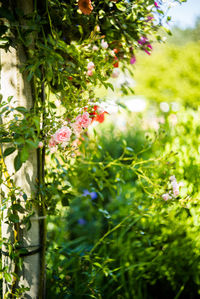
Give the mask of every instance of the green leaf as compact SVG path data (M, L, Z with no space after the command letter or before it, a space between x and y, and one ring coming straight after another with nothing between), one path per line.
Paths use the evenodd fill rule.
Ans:
M19 204L13 204L11 207L13 211L15 210L21 213L24 213L25 209Z
M63 197L62 200L62 206L69 206L69 201L68 197Z
M127 8L126 7L126 6L121 3L116 3L116 5L117 9L123 12L125 12Z
M17 111L22 113L23 114L27 113L27 109L24 107L16 107L15 110L17 110Z
M5 157L13 153L16 149L15 147L12 147L8 148L4 151L3 156Z
M2 6L1 8L0 6L0 18L5 18L10 21L15 21L15 19L12 13L12 11Z
M21 168L22 164L20 157L20 154L18 153L14 160L14 166L16 171L17 171Z
M96 262L94 262L93 265L98 266L96 267L102 268L102 265L100 263Z
M9 96L7 99L7 102L10 103L13 98L13 96Z
M9 257L12 253L13 249L11 244L8 244Z
M12 139L10 138L0 138L0 143L7 143L12 141Z
M49 101L49 106L54 109L57 109L56 105L54 103L50 102Z
M33 121L35 125L38 132L40 131L40 120L38 116L34 116L33 119Z
M67 193L69 194L65 194L62 198L61 201L63 206L69 206L70 202L70 199L71 201L74 197L74 195Z
M16 214L10 214L9 217L8 217L11 222L15 223L19 223L19 216Z
M27 200L27 196L25 192L23 195L23 199L26 201Z
M1 25L0 28L0 34L1 36L5 34L8 29L8 27L4 25Z
M32 147L30 148L37 148L38 146L38 142L35 142L29 139L28 138L25 142L30 146Z
M130 147L126 147L126 151L130 152L134 152L134 150Z
M9 283L13 282L12 281L12 277L10 273L5 272L4 275L5 280Z
M31 81L32 78L34 73L32 71L30 72L29 73L27 77L27 80L30 81Z
M29 155L29 151L27 147L25 146L24 146L21 151L20 154L20 159L22 163L26 161L28 159Z

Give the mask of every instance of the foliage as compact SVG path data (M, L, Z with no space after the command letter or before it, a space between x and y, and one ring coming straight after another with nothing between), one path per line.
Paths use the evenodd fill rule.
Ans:
M135 73L135 79L137 83L135 89L136 94L142 94L151 100L155 100L158 102L178 102L191 107L197 107L199 102L199 77L195 75L199 64L200 58L199 44L198 43L190 43L181 47L173 45L169 45L164 48L156 49L148 61L144 56L138 57L138 67Z
M97 193L102 202L98 209L101 222L110 218L109 213L104 205L110 204L109 193L113 198L124 192L123 187L125 179L130 183L131 188L137 186L138 190L146 192L149 199L154 189L154 200L159 199L167 186L163 185L156 172L153 176L152 167L160 168L171 155L158 156L148 159L142 152L147 152L153 143L140 136L147 148L136 151L131 147L123 143L116 153L116 157L112 156L112 150L105 153L98 150L102 148L94 142L90 143L82 142L83 132L92 121L96 112L95 104L99 99L95 97L94 87L101 85L113 89L112 85L109 81L110 76L117 77L116 69L119 65L123 69L135 61L135 52L140 49L150 55L154 37L161 41L158 31L165 16L160 6L152 0L123 1L93 1L90 14L86 15L81 9L80 2L74 1L49 0L33 1L33 10L27 11L20 5L21 1L11 1L0 0L0 26L1 42L0 47L7 51L12 47L25 53L26 58L20 66L20 70L30 84L32 92L33 106L29 111L23 107L18 107L12 96L7 99L2 95L0 108L1 112L0 138L2 146L1 171L4 175L4 180L0 180L9 190L4 203L3 209L7 208L6 203L11 200L12 204L8 211L6 220L15 232L15 238L12 245L6 240L2 241L7 248L10 257L15 263L15 271L9 274L7 268L2 269L6 280L12 287L13 297L20 297L19 292L25 292L24 288L18 289L14 287L18 278L16 268L22 265L19 247L19 228L26 224L29 228L32 214L32 205L36 205L40 209L52 214L59 205L65 206L73 199L74 205L87 184L90 188L89 195ZM5 161L9 156L14 158L14 167L16 173L29 158L37 148L38 167L37 190L35 198L28 198L22 189L15 185L7 170ZM84 256L84 262L91 267L91 263L100 270L100 263L93 253L98 246L104 239L100 224L99 229L99 242L96 238L90 245L91 250L89 256ZM89 273L89 284L84 292L88 292L93 296L99 293L99 283L102 279L101 274L95 290L94 285L96 272ZM116 216L116 223L122 222L119 227L123 227L124 220L129 222L130 226L140 220L140 216L131 220L132 214L126 220ZM106 222L104 229L106 232L108 225L113 232L118 228L115 224ZM103 265L112 262L109 258L103 261ZM78 280L72 293L80 287ZM81 143L80 156L78 146L73 143ZM124 85L121 90L126 93L127 89ZM104 270L105 275L110 275L109 271ZM72 261L79 264L79 258ZM47 164L44 172L45 156ZM79 246L88 245L88 241ZM56 257L60 260L62 255ZM153 19L156 14L157 20ZM77 158L72 157L77 154Z
M198 125L199 112L181 110L176 115L178 123L172 121L174 113L162 114L158 113L157 118L159 127L156 133L152 121L147 121L148 115L141 116L131 123L131 115L126 130L121 132L115 128L104 125L97 130L98 134L90 138L89 145L86 137L82 144L82 151L70 167L70 171L65 172L65 178L76 192L74 199L70 201L70 208L60 210L59 215L49 219L48 251L47 256L49 298L79 298L83 297L94 298L155 298L159 295L163 298L197 298L199 290L199 281L200 270L198 264L200 258L198 233L199 229L199 191L196 174L199 170L199 151L196 136ZM177 197L166 201L162 198L162 194L169 190L169 179L174 174L178 180L185 182ZM145 119L150 126L146 129ZM145 126L145 131L139 123ZM159 123L161 116L163 121Z
M195 26L191 28L188 28L182 29L178 27L174 27L172 30L172 36L168 38L168 42L173 44L180 45L184 45L189 42L197 42L199 41L200 25L200 17L197 17L195 22Z

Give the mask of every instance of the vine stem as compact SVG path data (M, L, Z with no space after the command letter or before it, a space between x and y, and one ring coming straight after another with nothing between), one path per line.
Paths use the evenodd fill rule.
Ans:
M125 222L133 215L131 214L127 216L119 223L106 233L102 236L102 237L95 245L92 249L89 254L92 255L92 254L96 249L104 240L106 237L116 230L121 227L124 223ZM139 217L135 222L135 223L141 219Z
M39 216L41 216L44 218L39 220L40 236L40 242L42 250L40 254L40 270L39 289L39 299L44 298L45 298L45 272L46 268L45 264L46 242L46 210L43 193L41 192L41 188L45 183L44 179L45 173L45 141L42 149L38 149L38 173L39 195L40 202L39 211ZM45 108L45 99L46 101L45 87L44 82L42 82L41 91L42 116L42 125L41 136L44 141L44 130L46 113Z
M0 147L0 165L2 166L2 170L4 177L7 182L7 186L8 188L12 188L13 186L10 180L10 176L7 169L6 164L4 160L3 155L2 144ZM14 226L14 246L19 242L19 223L15 223ZM11 298L14 298L15 295L14 294L16 288L17 282L17 276L13 276L11 287ZM14 263L14 273L16 273L17 274L19 269L18 262L18 260L15 260ZM15 201L12 203L16 203Z

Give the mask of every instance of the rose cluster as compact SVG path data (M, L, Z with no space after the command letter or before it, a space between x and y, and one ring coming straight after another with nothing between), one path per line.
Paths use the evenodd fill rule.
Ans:
M51 137L50 141L49 142L49 147L52 148L59 144L61 144L62 147L65 147L69 142L73 133L76 135L74 136L79 136L82 132L85 129L90 125L91 121L90 116L88 112L84 112L83 114L79 114L76 118L75 121L70 124L70 126L68 126L66 125L57 130Z
M177 198L179 195L179 188L183 186L183 183L181 182L178 183L175 176L174 175L169 178L170 182L170 188L169 192L162 195L162 198L166 201L170 199Z
M56 146L60 144L63 148L67 146L71 140L71 138L73 135L77 138L73 141L73 144L78 143L75 141L77 141L83 131L88 128L90 124L94 121L101 123L104 121L106 112L100 107L96 105L93 105L89 112L87 107L84 108L84 112L80 114L76 117L74 121L70 122L69 123L65 122L65 125L58 129L51 137L48 144L49 148L55 150ZM41 140L38 145L39 149L43 147L43 143Z

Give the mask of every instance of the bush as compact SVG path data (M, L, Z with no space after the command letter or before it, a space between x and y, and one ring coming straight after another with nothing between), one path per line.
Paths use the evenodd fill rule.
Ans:
M76 159L71 162L70 170L64 175L76 191L68 209L61 209L59 215L49 218L49 238L47 258L48 269L47 280L48 284L47 293L48 298L132 298L140 299L151 298L197 298L199 290L200 276L199 216L198 189L198 144L196 138L196 133L199 129L198 121L198 112L188 111L177 113L178 124L171 122L171 113L163 115L164 120L157 132L149 126L148 132L144 130L137 120L128 127L122 134L111 125L103 125L96 135L89 138L85 136L82 145L82 151ZM181 188L180 195L164 202L162 194L170 191L170 184L169 177L175 174L178 181L183 180L185 185Z

